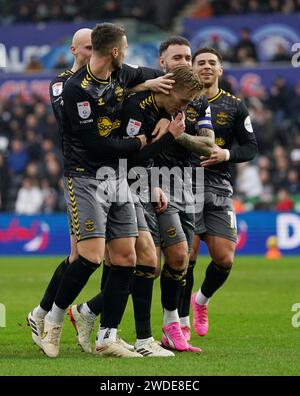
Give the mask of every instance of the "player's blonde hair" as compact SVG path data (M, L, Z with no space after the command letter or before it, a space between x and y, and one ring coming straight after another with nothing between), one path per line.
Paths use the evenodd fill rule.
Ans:
M168 71L172 73L173 73L172 79L176 81L173 85L173 89L177 91L181 91L183 90L193 92L198 92L202 90L203 89L203 85L200 81L198 75L194 72L190 66L182 65L181 66L177 66Z

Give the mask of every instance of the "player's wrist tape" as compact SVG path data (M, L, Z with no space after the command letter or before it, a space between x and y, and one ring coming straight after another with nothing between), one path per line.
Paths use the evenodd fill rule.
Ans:
M230 157L230 151L228 149L224 149L225 155L225 160L223 161L229 161Z

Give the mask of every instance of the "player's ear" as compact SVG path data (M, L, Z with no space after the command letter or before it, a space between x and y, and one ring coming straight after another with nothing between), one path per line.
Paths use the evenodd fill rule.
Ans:
M220 78L223 74L223 68L222 64L219 68L219 76Z
M76 54L76 50L75 46L71 45L70 48L72 55L75 55Z
M162 69L165 69L165 62L163 57L160 57L159 60L159 64Z
M114 58L117 58L118 54L118 48L116 47L115 46L112 50L112 54Z

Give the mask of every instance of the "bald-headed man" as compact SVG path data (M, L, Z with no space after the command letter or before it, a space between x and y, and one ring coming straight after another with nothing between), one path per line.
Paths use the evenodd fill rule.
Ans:
M74 57L74 61L71 69L68 69L58 75L51 81L49 89L50 98L54 114L57 121L61 138L62 136L62 117L61 110L63 89L66 82L73 74L83 66L88 63L91 56L92 47L91 40L91 35L92 29L84 28L75 32L71 42L70 50ZM41 300L39 305L32 310L28 315L27 320L32 332L32 338L35 344L39 347L41 346L41 337L44 327L44 318L50 310L52 306L63 275L69 264L73 263L78 257L78 253L73 230L70 227L70 238L71 250L70 255L61 262L56 269ZM70 216L68 212L68 217L70 221ZM64 143L62 139L62 147Z

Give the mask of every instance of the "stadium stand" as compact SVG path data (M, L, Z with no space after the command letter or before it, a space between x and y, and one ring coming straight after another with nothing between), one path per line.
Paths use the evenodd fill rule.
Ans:
M251 163L238 166L233 170L237 205L241 210L262 209L275 209L282 210L286 208L300 210L300 184L299 180L300 168L300 80L292 85L280 75L273 79L271 86L267 87L263 82L255 96L231 86L231 81L224 80L225 88L245 100L250 111L253 124L258 140L260 155ZM8 98L0 98L0 210L23 212L17 200L23 195L29 197L30 193L40 197L34 211L38 213L61 211L65 210L61 177L62 161L60 153L58 132L53 114L48 102L38 95L32 96L29 102L17 94ZM4 24L57 21L80 21L98 18L133 18L143 21L156 21L159 27L168 28L175 15L182 11L182 2L176 0L160 1L108 0L100 3L93 1L84 4L71 0L42 1L38 0L28 2L17 0L9 1L1 0L0 21ZM300 12L300 0L279 1L275 0L255 1L234 0L228 1L201 0L196 2L185 2L186 17L207 19L212 16L260 14L290 15ZM256 66L258 62L255 45L251 40L251 27L245 27L240 30L240 40L238 44L230 48L229 54L224 52L226 70L230 70L231 62L238 63L239 67L248 66ZM290 62L290 55L279 45L271 62ZM66 58L62 57L53 69L55 73L67 66ZM41 70L37 59L32 57L33 67L26 66L28 71ZM219 36L215 35L209 44L219 50ZM166 5L160 9L159 18L154 17L162 5Z

